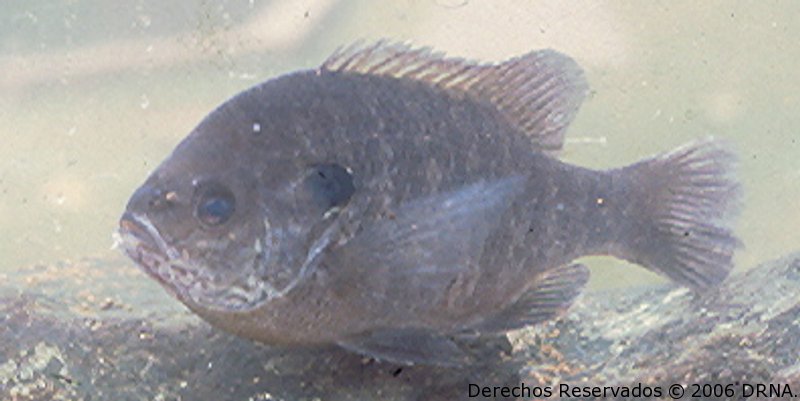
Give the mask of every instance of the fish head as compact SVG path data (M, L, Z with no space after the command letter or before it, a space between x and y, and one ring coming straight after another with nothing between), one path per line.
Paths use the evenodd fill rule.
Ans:
M257 308L272 299L281 297L300 281L308 251L310 219L315 218L304 211L302 202L298 202L297 189L302 171L294 157L269 156L285 154L279 149L265 150L265 144L252 139L253 122L240 112L232 113L228 107L214 112L193 131L133 194L120 221L119 232L123 249L147 274L159 282L171 293L191 308L218 311L247 311Z

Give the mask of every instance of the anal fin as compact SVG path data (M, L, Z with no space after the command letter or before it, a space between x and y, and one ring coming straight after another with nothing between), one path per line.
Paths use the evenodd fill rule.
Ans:
M589 269L581 264L572 264L543 272L535 280L534 284L514 303L496 315L484 320L473 328L479 332L504 332L517 329L551 320L566 310L574 301L588 282L590 274Z

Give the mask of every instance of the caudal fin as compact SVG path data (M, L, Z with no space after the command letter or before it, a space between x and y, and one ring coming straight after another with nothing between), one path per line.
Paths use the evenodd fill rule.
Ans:
M619 256L664 275L679 283L697 289L713 286L724 280L732 269L733 252L741 244L728 225L738 208L740 189L733 175L735 156L718 141L709 139L688 144L668 153L638 162L619 171L632 190L631 227L619 251Z

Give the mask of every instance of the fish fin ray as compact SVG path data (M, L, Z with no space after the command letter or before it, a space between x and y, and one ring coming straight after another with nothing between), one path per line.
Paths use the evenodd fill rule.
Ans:
M571 264L546 271L538 275L531 286L512 304L498 314L486 319L473 328L479 332L505 332L519 329L551 320L557 317L570 307L588 282L590 275L589 269L581 264Z
M687 144L675 150L637 163L621 170L623 176L637 192L631 197L637 204L631 217L636 228L630 231L636 234L625 239L620 247L613 252L625 259L644 266L681 284L696 289L708 288L724 280L733 268L733 252L742 245L729 226L732 219L738 212L741 193L740 187L733 174L733 169L736 158L720 141L709 138Z
M571 58L553 50L535 51L497 64L482 64L460 58L448 57L427 47L414 47L410 45L382 40L371 44L358 43L337 51L323 63L320 70L383 76L420 81L452 93L461 93L482 101L487 101L496 107L509 123L527 135L536 149L543 151L557 151L563 147L565 131L574 118L588 91L588 85L581 69Z

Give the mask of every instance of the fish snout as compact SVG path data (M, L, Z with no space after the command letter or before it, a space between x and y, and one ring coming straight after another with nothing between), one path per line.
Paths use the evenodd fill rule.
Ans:
M175 191L169 191L146 184L138 188L131 197L126 208L128 213L145 214L149 214L166 210L175 205L178 201L178 197Z

